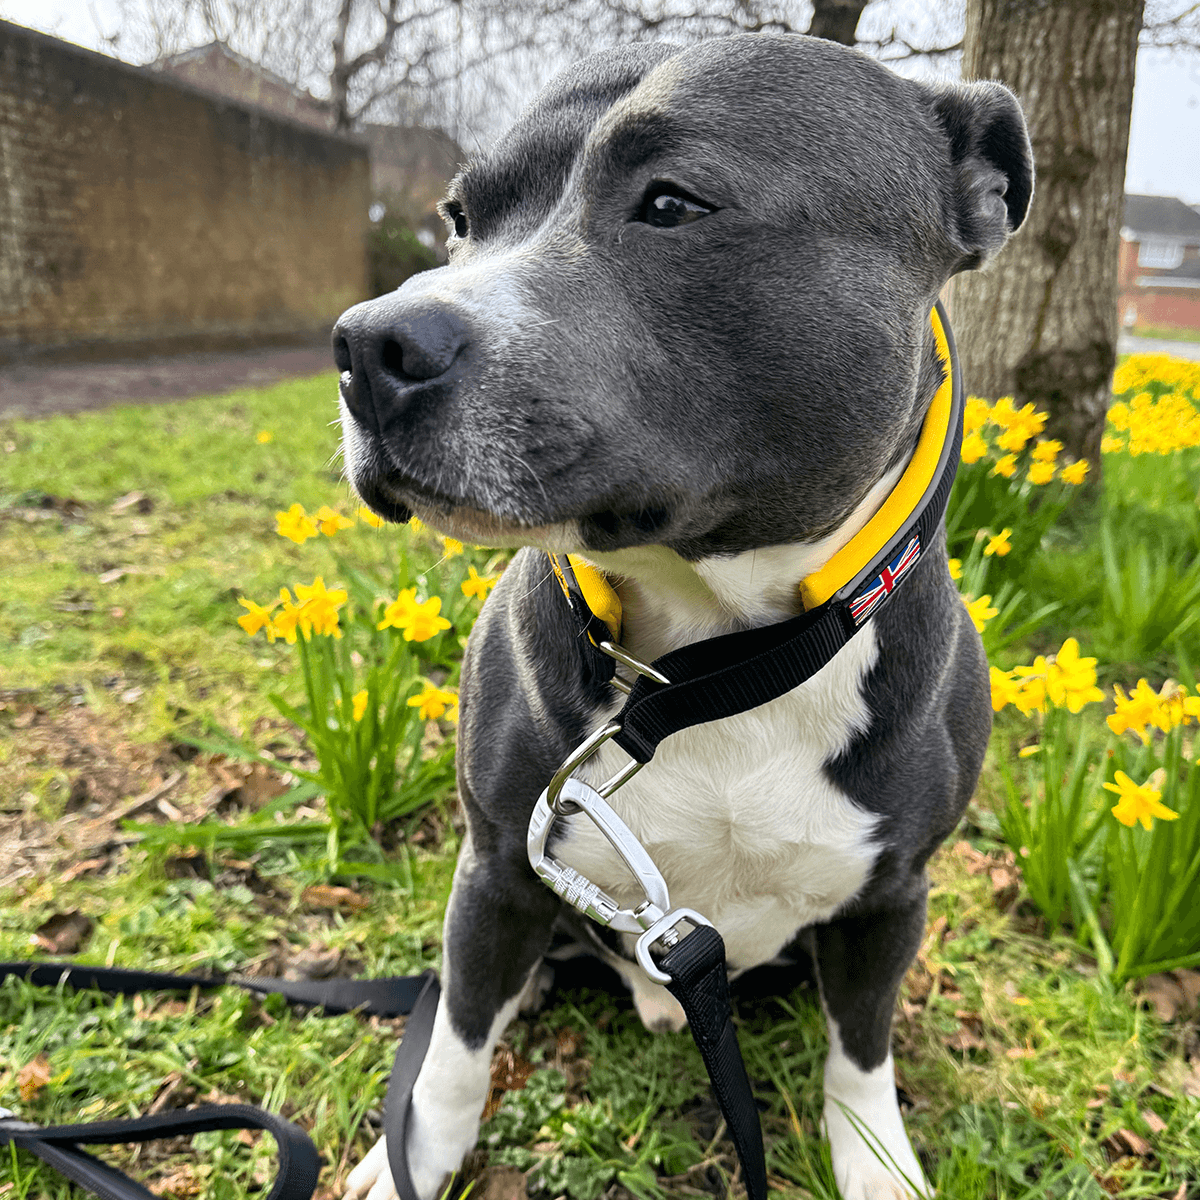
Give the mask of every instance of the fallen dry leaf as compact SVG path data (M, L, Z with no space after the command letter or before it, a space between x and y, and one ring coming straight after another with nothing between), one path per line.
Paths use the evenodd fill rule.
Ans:
M1153 1134L1160 1134L1168 1128L1167 1124L1157 1113L1150 1109L1141 1110L1141 1117Z
M525 1173L516 1168L509 1166L489 1166L477 1177L472 1194L478 1200L526 1200L527 1195Z
M1184 1079L1180 1087L1183 1093L1193 1097L1200 1098L1200 1059L1190 1063L1191 1068L1190 1072Z
M184 1167L168 1176L149 1185L149 1190L157 1196L170 1198L170 1200L185 1200L202 1195L205 1190L205 1181L194 1174L192 1168Z
M104 867L108 862L108 858L98 857L84 860L74 864L64 870L60 877L60 882L69 882L83 874Z
M45 1054L40 1054L19 1070L17 1076L18 1089L22 1100L28 1101L34 1098L37 1094L50 1080L52 1073L50 1063Z
M1157 974L1144 977L1140 990L1142 999L1152 1006L1158 1017L1165 1022L1173 1021L1180 1011L1188 1007L1187 997L1181 984L1170 974Z
M332 909L345 907L357 911L365 910L370 904L369 898L347 887L322 884L315 884L306 888L301 896L302 902L314 908Z
M49 953L56 955L67 955L76 953L92 931L93 923L91 918L77 911L54 914L35 931L33 938L36 945Z
M1149 1143L1139 1135L1127 1129L1118 1129L1102 1143L1113 1153L1122 1156L1129 1154L1142 1158L1150 1157L1151 1148Z

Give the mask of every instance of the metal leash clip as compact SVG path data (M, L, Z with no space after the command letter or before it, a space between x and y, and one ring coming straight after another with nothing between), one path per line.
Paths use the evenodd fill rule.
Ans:
M570 808L564 811L585 813L613 847L639 883L645 899L634 908L623 908L596 883L544 852L550 831L558 815L547 791L538 799L530 823L527 842L529 859L534 871L562 898L585 915L620 932L640 934L634 948L638 962L652 979L663 984L671 983L671 977L657 968L651 955L651 946L658 942L668 949L680 940L679 924L686 922L693 927L712 923L689 907L672 908L666 882L639 841L597 790L574 778L566 778L558 788Z

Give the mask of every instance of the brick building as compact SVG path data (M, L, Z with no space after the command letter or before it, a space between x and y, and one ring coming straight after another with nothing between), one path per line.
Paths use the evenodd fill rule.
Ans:
M0 26L0 361L43 355L63 357L220 346L311 337L367 293L366 240L370 194L368 153L359 141L207 94L160 72L134 67L9 23Z
M467 157L452 137L438 129L419 126L364 124L358 134L369 149L372 193L392 213L408 224L430 248L445 243L445 229L436 207L450 180ZM258 106L321 129L333 129L334 121L329 102L314 97L217 41L155 61L150 68L217 95Z
M1123 327L1178 328L1200 330L1200 212L1175 198L1129 194L1125 198L1118 273L1120 321Z

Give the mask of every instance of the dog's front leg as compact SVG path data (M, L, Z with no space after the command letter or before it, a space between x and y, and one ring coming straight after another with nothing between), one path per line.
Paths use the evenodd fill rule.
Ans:
M414 1088L407 1150L410 1175L420 1200L435 1200L447 1175L458 1168L465 1153L474 1146L490 1083L490 1066L494 1047L518 1009L524 989L530 984L548 943L559 900L533 876L527 862L511 863L497 855L477 856L468 837L462 847L445 923L441 996L428 1051ZM396 1192L387 1161L386 1138L381 1138L347 1179L347 1200L394 1200Z
M829 1140L835 1177L844 1200L911 1200L932 1195L905 1131L897 1101L890 1041L892 1016L900 983L920 944L924 929L926 889L923 884L909 904L901 909L836 920L814 930L815 956L822 999L827 1018L830 1048L825 1068L823 1123Z

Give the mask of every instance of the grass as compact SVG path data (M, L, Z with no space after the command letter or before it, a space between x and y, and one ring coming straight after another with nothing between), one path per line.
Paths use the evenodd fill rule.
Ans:
M1200 330L1168 326L1138 326L1128 331L1136 337L1170 340L1185 342L1200 342Z
M92 922L78 950L84 960L189 971L329 968L364 975L410 973L435 964L458 836L449 810L421 830L411 851L412 887L359 881L353 902L328 908L302 844L239 840L181 849L156 801L136 815L163 833L140 844L112 827L113 812L178 774L166 798L183 824L218 817L236 825L263 818L301 751L265 696L296 688L293 651L246 638L234 624L237 594L263 596L330 563L323 542L298 547L272 534L272 513L293 503L351 507L332 457L334 386L331 376L228 397L0 425L0 555L10 566L0 606L0 881L0 958L31 957L50 917L78 911ZM993 815L1005 793L994 755L1008 755L1026 727L1004 715L962 841L935 856L928 936L903 992L894 1041L910 1131L929 1175L952 1200L1185 1196L1200 1180L1200 1078L1195 1021L1161 1021L1132 987L1110 988L1074 940L1046 932L1022 897ZM284 1112L309 1129L324 1159L323 1195L330 1196L374 1138L398 1023L350 1017L325 1018L237 992L119 1000L9 982L0 987L0 1103L39 1125L133 1114L154 1104L237 1098ZM558 995L537 1019L515 1023L493 1069L499 1103L469 1168L477 1176L509 1163L529 1173L531 1193L575 1200L681 1197L717 1189L735 1166L688 1035L647 1035L624 996L586 989ZM763 1110L772 1183L784 1197L836 1200L826 1149L818 1135L825 1031L812 988L800 986L777 1000L739 1000L740 1038ZM270 1174L270 1139L229 1134L105 1154L170 1195L244 1196ZM1024 586L1065 602L1064 629L1104 619L1098 512L1086 512L1066 545L1038 559ZM1160 511L1172 555L1195 542L1195 516L1181 500L1184 482L1150 468L1126 487L1143 511ZM268 749L278 767L253 773L187 742L212 720ZM0 1157L0 1197L67 1197L68 1185L29 1156ZM396 533L359 528L344 535L360 560L382 567L396 551ZM22 1070L44 1057L47 1082L21 1090ZM321 817L311 796L289 811L299 822Z

